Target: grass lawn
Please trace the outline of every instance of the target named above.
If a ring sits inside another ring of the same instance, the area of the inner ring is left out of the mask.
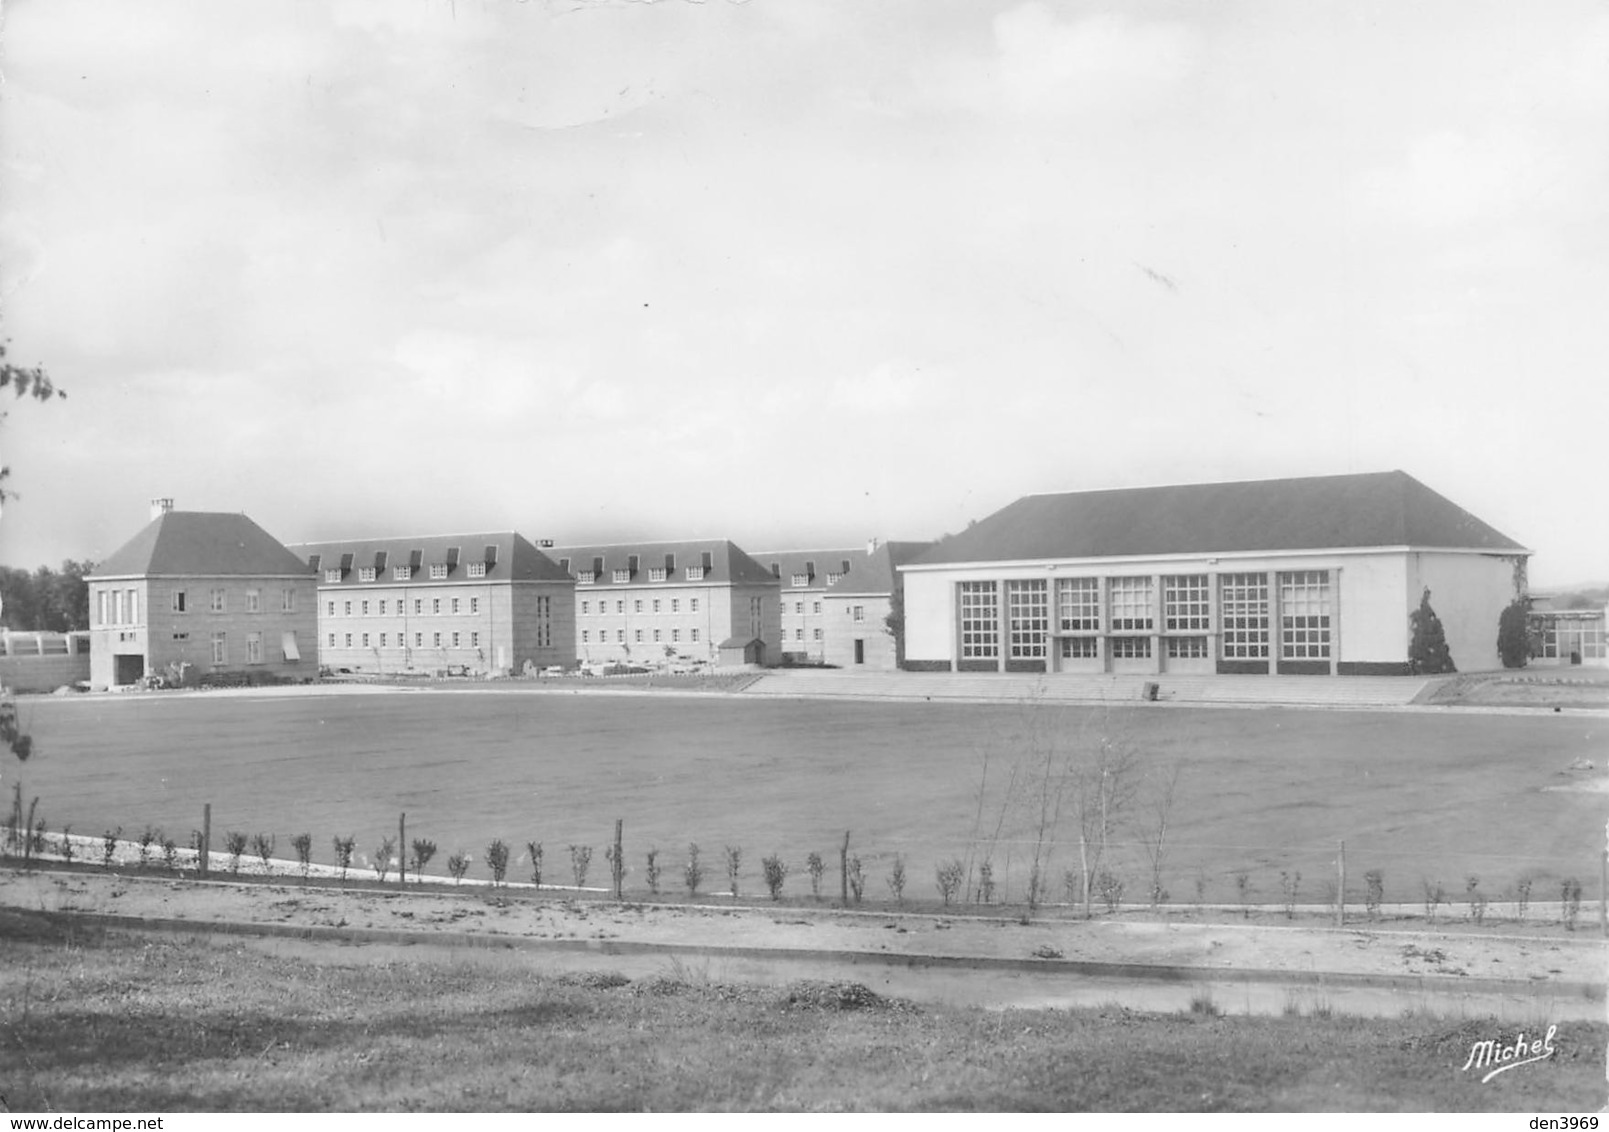
[[[557,977],[439,962],[367,963],[352,949],[330,947],[314,960],[269,956],[226,945],[75,930],[37,914],[0,910],[0,1040],[4,1045],[4,1091],[11,1111],[549,1110],[1442,1110],[1592,1112],[1604,1104],[1603,1053],[1609,1026],[1581,1023],[1560,1025],[1553,1060],[1517,1067],[1484,1084],[1462,1068],[1475,1041],[1517,1037],[1513,1028],[1482,1020],[1215,1017],[1209,1014],[1149,1015],[1124,1010],[995,1012],[891,1003],[851,984],[755,988],[709,983],[668,966],[664,975],[632,982],[609,975]]]
[[[435,873],[460,849],[476,858],[471,877],[488,875],[481,858],[491,837],[506,839],[520,859],[529,839],[545,844],[548,881],[570,883],[569,845],[592,846],[591,885],[606,884],[605,848],[617,817],[625,820],[629,890],[644,893],[643,851],[658,846],[667,890],[677,888],[688,842],[702,845],[707,892],[724,890],[722,847],[742,847],[741,890],[762,892],[761,859],[775,851],[791,866],[787,892],[806,892],[805,855],[815,850],[829,861],[829,891],[835,892],[836,851],[846,829],[866,864],[868,900],[889,898],[885,878],[894,853],[907,859],[908,898],[933,899],[935,865],[993,837],[1010,765],[1054,742],[1071,751],[1096,728],[1129,741],[1153,770],[1183,764],[1164,879],[1173,901],[1237,901],[1236,873],[1247,872],[1249,900],[1278,903],[1281,872],[1301,874],[1299,900],[1322,901],[1341,839],[1347,842],[1349,889],[1360,900],[1365,870],[1383,870],[1386,901],[1418,901],[1427,878],[1459,898],[1470,875],[1496,900],[1523,875],[1535,876],[1532,900],[1558,900],[1560,879],[1574,874],[1595,901],[1605,795],[1544,789],[1572,782],[1563,769],[1582,757],[1602,764],[1605,720],[1586,717],[1161,708],[821,702],[732,697],[410,692],[298,697],[142,696],[27,700],[21,710],[38,752],[28,763],[0,766],[5,804],[19,775],[52,831],[163,828],[183,846],[211,801],[215,852],[228,831],[273,833],[285,858],[294,833],[312,832],[315,861],[332,862],[332,836],[353,835],[368,854],[407,811],[409,834],[438,842]],[[1031,806],[1010,807],[992,851],[1004,899],[1022,898]],[[1111,865],[1132,899],[1142,899],[1148,881],[1134,823],[1121,829]],[[1073,864],[1071,814],[1063,814],[1051,875]],[[981,823],[977,796],[985,757],[990,770]],[[1129,813],[1144,815],[1144,791]],[[519,862],[510,879],[530,879]]]

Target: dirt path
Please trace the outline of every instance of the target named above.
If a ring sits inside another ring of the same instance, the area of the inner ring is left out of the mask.
[[[370,961],[437,947],[488,962],[497,952],[556,969],[616,969],[636,977],[675,964],[690,965],[714,977],[760,981],[839,976],[853,968],[857,979],[890,993],[987,1005],[1104,1003],[1174,1009],[1208,988],[1232,1008],[1256,1011],[1288,1009],[1293,1001],[1362,1013],[1398,1013],[1405,1008],[1594,1019],[1604,1018],[1606,944],[1592,932],[1506,924],[1503,930],[1414,930],[1412,926],[1335,928],[1312,923],[1205,922],[1182,919],[1013,920],[973,916],[897,915],[796,906],[623,905],[485,888],[394,890],[297,883],[204,881],[100,872],[0,870],[0,904],[125,926],[258,938],[281,950],[306,950],[309,941],[362,944]]]

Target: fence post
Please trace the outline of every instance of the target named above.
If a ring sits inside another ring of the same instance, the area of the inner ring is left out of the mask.
[[[849,906],[849,899],[847,877],[847,861],[850,838],[850,831],[846,831],[840,853],[841,905],[846,908]]]
[[[210,859],[211,802],[204,804],[202,840],[198,855],[198,871],[200,876],[205,877],[209,874]]]
[[[613,857],[612,864],[614,896],[617,902],[622,900],[622,888],[624,867],[623,858],[623,819],[617,819],[615,825]]]
[[[1337,928],[1344,926],[1345,889],[1346,881],[1345,844],[1343,839],[1339,845],[1338,868],[1338,882],[1335,920]]]
[[[1609,823],[1606,823],[1605,829],[1606,841],[1601,864],[1600,893],[1600,928],[1602,935],[1609,938]]]
[[[405,830],[405,812],[400,812],[399,817],[399,836],[398,840],[399,854],[398,862],[399,884],[405,886],[406,880],[407,845]]]

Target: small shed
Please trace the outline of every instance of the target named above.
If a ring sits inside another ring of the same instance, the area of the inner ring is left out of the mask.
[[[718,663],[722,666],[763,665],[765,661],[765,645],[762,639],[732,637],[720,643],[718,647]]]

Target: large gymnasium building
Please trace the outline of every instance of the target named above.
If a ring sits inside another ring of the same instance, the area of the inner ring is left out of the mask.
[[[907,667],[920,670],[1118,673],[1405,674],[1409,671],[1410,616],[1427,588],[1459,670],[1497,669],[1496,637],[1500,613],[1525,587],[1528,550],[1401,471],[1387,473],[1030,495],[944,540],[903,568]]]

